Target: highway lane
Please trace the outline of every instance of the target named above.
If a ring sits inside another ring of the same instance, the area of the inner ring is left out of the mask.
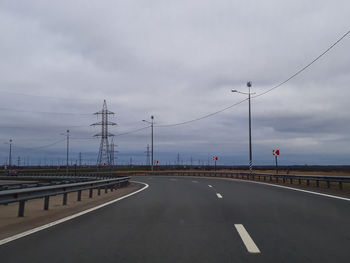
[[[258,184],[238,181],[206,178],[176,177],[139,177],[133,179],[150,184],[146,190],[124,200],[64,223],[4,245],[0,247],[0,257],[2,262],[349,262],[350,254],[350,202]],[[249,253],[234,224],[242,224],[261,253]]]

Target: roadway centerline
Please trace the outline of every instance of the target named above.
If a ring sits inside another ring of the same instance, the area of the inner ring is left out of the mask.
[[[217,197],[221,199],[222,198],[224,197],[219,193],[216,193]]]
[[[259,249],[254,242],[247,231],[246,230],[242,224],[236,224],[234,225],[241,238],[249,253],[261,253]]]

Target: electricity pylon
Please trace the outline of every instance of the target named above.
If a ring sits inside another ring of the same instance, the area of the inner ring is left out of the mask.
[[[146,153],[146,165],[148,165],[149,167],[150,163],[150,149],[149,144],[147,144],[147,148],[145,149],[147,149],[145,153]]]
[[[103,128],[102,129],[101,133],[94,135],[94,137],[101,137],[101,141],[97,160],[97,165],[112,165],[112,158],[110,146],[108,140],[109,137],[113,137],[115,135],[108,132],[108,127],[109,125],[113,126],[117,124],[116,123],[108,121],[108,116],[110,115],[114,115],[114,112],[109,111],[107,108],[106,100],[104,100],[103,107],[101,111],[95,113],[93,114],[98,116],[100,115],[102,116],[102,120],[103,121],[92,124],[91,126],[95,126],[99,125]]]

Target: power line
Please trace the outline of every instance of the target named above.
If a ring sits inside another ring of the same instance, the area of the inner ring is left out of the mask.
[[[292,75],[290,77],[264,92],[263,92],[251,98],[256,98],[264,95],[280,87],[289,81],[294,78],[308,68],[322,57],[332,49],[339,43],[349,34],[350,34],[350,31],[348,31],[343,35],[323,52],[309,63],[305,66]],[[165,125],[158,125],[155,127],[172,127],[187,124],[201,120],[215,115],[234,107],[248,100],[248,98],[243,100],[215,112],[190,120],[178,123],[171,124]]]
[[[298,75],[304,71],[317,61],[332,49],[340,42],[349,34],[350,34],[350,31],[348,31],[328,48],[313,60],[305,66],[299,70],[291,76],[285,80],[275,86],[271,88],[266,91],[254,96],[252,96],[252,98],[256,98],[264,95],[272,91],[273,90],[278,88],[297,76]]]
[[[84,99],[80,97],[78,99],[76,96],[72,97],[62,97],[54,96],[44,95],[40,93],[30,93],[30,94],[22,92],[10,91],[6,90],[2,90],[1,93],[4,93],[16,95],[20,95],[30,97],[46,98],[50,99],[59,100],[63,100],[68,101],[66,100],[78,101],[76,100],[83,102],[91,102],[91,100],[89,99]]]
[[[139,129],[130,130],[125,132],[119,133],[114,135],[113,137],[116,137],[130,134],[140,131],[150,128],[152,126],[145,126],[147,127],[137,128]],[[95,137],[72,137],[69,139],[74,140],[95,140],[99,138]]]
[[[133,130],[132,130],[125,132],[114,135],[114,137],[121,136],[137,132],[143,130],[150,128],[152,126],[149,126],[141,128]]]
[[[38,129],[38,127],[36,126],[0,126],[0,129],[28,129],[26,130],[31,129]],[[47,125],[47,127],[58,128],[62,127],[77,128],[88,127],[85,125]]]
[[[0,107],[0,111],[7,111],[16,112],[33,113],[43,114],[60,115],[72,115],[87,116],[91,116],[91,114],[72,112],[48,112],[42,111],[24,110],[12,109],[10,108]]]
[[[288,78],[275,86],[259,94],[252,97],[252,98],[256,98],[264,95],[280,87],[294,78],[300,74],[321,58],[331,50],[338,44],[348,35],[350,34],[350,31],[348,31],[318,56],[305,66],[296,72]],[[157,127],[171,127],[183,125],[198,121],[218,114],[234,107],[248,100],[247,98],[236,103],[222,109],[191,120],[186,121],[172,124],[158,125],[154,125]],[[90,115],[88,114],[81,113],[61,112],[44,112],[38,111],[18,110],[7,108],[0,108],[0,110],[13,111],[21,112],[38,113],[45,114],[80,115]],[[116,136],[121,136],[133,133],[149,128],[150,126],[145,127],[138,129],[129,131],[115,135]],[[84,127],[82,126],[74,126],[77,127]],[[82,138],[75,138],[78,139],[84,139]],[[6,126],[1,128],[7,128]],[[90,139],[89,137],[85,139]],[[10,128],[12,127],[7,127]]]
[[[238,105],[248,100],[249,99],[245,99],[238,102],[227,107],[212,113],[205,115],[201,117],[199,117],[195,119],[190,120],[178,123],[165,125],[155,125],[155,127],[170,127],[182,125],[187,124],[204,119],[220,113]]]
[[[55,142],[48,144],[36,147],[31,147],[29,148],[16,146],[13,148],[17,148],[30,151],[33,152],[40,150],[44,148],[47,148],[53,146],[66,140],[67,139],[63,139],[59,140]]]

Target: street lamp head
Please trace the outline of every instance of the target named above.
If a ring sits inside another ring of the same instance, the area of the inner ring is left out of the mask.
[[[252,82],[250,81],[248,82],[247,83],[247,87],[251,87],[252,86]]]
[[[152,121],[154,118],[153,114],[151,117]]]
[[[235,89],[232,89],[231,92],[239,92]]]

